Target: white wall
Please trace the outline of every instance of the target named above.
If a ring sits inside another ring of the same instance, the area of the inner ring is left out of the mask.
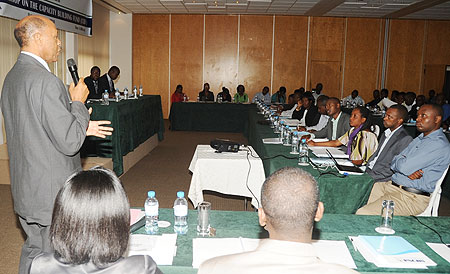
[[[130,91],[134,85],[139,85],[139,83],[132,83],[132,14],[118,14],[110,11],[110,55],[109,59],[110,66],[117,65],[120,69],[120,76],[114,85],[122,91],[126,86]]]

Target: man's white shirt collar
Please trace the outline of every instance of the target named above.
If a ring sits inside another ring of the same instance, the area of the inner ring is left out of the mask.
[[[36,55],[30,52],[25,51],[21,51],[21,53],[22,53],[29,56],[33,57],[35,59],[40,63],[50,72],[51,72],[48,65],[46,61],[39,56]]]
[[[340,111],[340,112],[336,119],[332,118],[332,120],[333,122],[338,121],[342,113],[342,111]]]

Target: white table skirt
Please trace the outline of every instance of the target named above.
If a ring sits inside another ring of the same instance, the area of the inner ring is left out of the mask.
[[[252,205],[257,208],[259,207],[258,200],[260,203],[261,188],[265,178],[264,168],[261,160],[258,155],[252,147],[241,147],[241,151],[234,153],[228,152],[216,153],[215,150],[208,145],[198,145],[190,164],[189,169],[193,174],[188,196],[195,207],[203,201],[203,190],[210,190],[225,194],[243,196],[252,198]],[[248,186],[253,193],[253,196],[246,185],[248,175]],[[251,153],[247,150],[251,149]],[[258,201],[255,200],[255,195]]]

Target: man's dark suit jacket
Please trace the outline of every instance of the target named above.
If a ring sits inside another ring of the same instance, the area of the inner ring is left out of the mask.
[[[101,99],[102,97],[102,93],[100,89],[98,83],[98,79],[97,82],[97,90],[95,90],[94,80],[89,76],[88,76],[84,78],[84,81],[87,86],[89,90],[88,100],[89,99]]]
[[[305,121],[306,126],[309,127],[317,125],[320,119],[320,115],[322,115],[318,112],[318,108],[315,106],[311,106],[308,110],[306,114]],[[306,108],[302,107],[301,108],[299,111],[295,110],[294,111],[291,118],[300,120],[302,119],[304,115],[305,109]]]
[[[391,180],[391,176],[393,175],[393,171],[390,169],[392,160],[395,156],[401,153],[409,144],[412,140],[412,138],[406,131],[402,126],[391,137],[381,152],[379,151],[382,145],[386,138],[384,132],[383,132],[379,142],[378,148],[373,155],[369,158],[368,163],[369,163],[379,154],[380,154],[372,170],[367,166],[366,172],[377,182],[383,182]]]
[[[98,81],[98,85],[99,91],[102,95],[105,90],[108,90],[109,94],[114,94],[115,90],[114,85],[114,81],[112,81],[112,89],[110,88],[108,79],[107,74],[105,74],[99,78]]]
[[[344,135],[350,128],[349,120],[350,116],[347,114],[341,111],[340,117],[338,121],[336,136],[336,138],[338,138]],[[320,130],[315,132],[314,134],[316,138],[326,138],[330,140],[332,140],[333,127],[332,118],[329,118],[327,124],[324,128]]]

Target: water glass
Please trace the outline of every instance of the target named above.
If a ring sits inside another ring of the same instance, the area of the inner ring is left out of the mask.
[[[198,222],[197,229],[198,235],[203,236],[208,236],[210,232],[209,214],[211,209],[211,203],[209,202],[203,201],[205,202],[199,203],[197,208],[198,212]]]
[[[392,227],[393,225],[394,209],[395,205],[394,201],[390,200],[383,200],[382,204],[381,215],[381,222],[380,226],[375,229],[378,232],[382,234],[394,234],[395,232]]]

